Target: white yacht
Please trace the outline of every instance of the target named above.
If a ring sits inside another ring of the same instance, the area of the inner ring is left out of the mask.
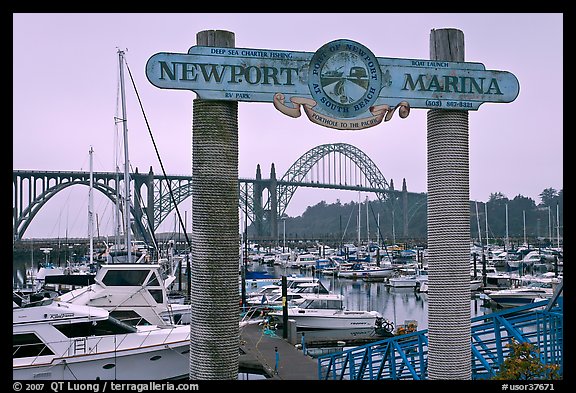
[[[190,324],[190,305],[171,303],[168,299],[168,289],[175,279],[175,275],[164,275],[160,264],[133,263],[131,264],[103,264],[94,278],[94,284],[74,290],[61,295],[58,300],[72,304],[93,306],[103,308],[117,319],[134,326],[141,325]]]
[[[336,294],[319,294],[306,296],[305,300],[297,306],[288,308],[288,319],[293,319],[298,329],[312,330],[313,329],[344,329],[367,328],[376,328],[378,322],[382,322],[383,318],[379,312],[375,311],[360,311],[346,310],[344,306],[344,296]],[[277,322],[281,323],[283,318],[283,310],[277,310],[269,313]]]
[[[304,297],[310,294],[326,294],[330,292],[319,279],[314,281],[305,281],[301,282],[293,281],[296,285],[287,286],[287,293],[286,298],[289,303],[292,304],[298,303],[304,299]],[[264,286],[254,295],[247,297],[247,304],[250,306],[282,306],[282,286],[273,284]]]
[[[382,263],[379,267],[375,264],[365,264],[364,268],[361,272],[361,276],[364,281],[378,280],[382,280],[391,277],[394,273],[394,268],[391,263],[386,264]]]
[[[121,322],[110,316],[109,312],[103,308],[78,305],[47,299],[27,303],[20,298],[13,297],[13,380],[20,380],[152,380],[162,380],[186,377],[189,372],[189,362],[190,330],[189,326],[152,326],[134,327]]]
[[[392,277],[388,280],[390,286],[396,288],[417,288],[428,282],[428,271],[423,269],[417,269],[415,274],[409,275],[404,275]]]
[[[304,269],[314,267],[316,266],[316,260],[319,259],[319,256],[311,253],[307,253],[303,254],[299,254],[295,260],[293,261],[289,261],[287,265],[291,268],[299,268]]]
[[[538,285],[536,284],[532,284],[529,286],[509,289],[495,290],[485,292],[491,300],[501,307],[515,307],[551,298],[553,294],[553,290],[551,286],[547,287],[543,284]]]
[[[500,307],[515,307],[551,298],[557,285],[563,280],[561,278],[541,277],[524,277],[517,280],[523,284],[521,286],[513,288],[496,290],[491,290],[485,291],[488,297]]]

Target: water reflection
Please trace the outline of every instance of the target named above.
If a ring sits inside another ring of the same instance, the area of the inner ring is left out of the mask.
[[[332,292],[344,295],[344,302],[347,309],[352,310],[373,310],[379,312],[396,326],[403,324],[408,320],[417,322],[418,330],[428,329],[427,319],[428,309],[427,294],[415,292],[413,288],[395,288],[387,286],[385,282],[370,282],[359,279],[348,279],[319,275],[318,277],[327,288]],[[23,286],[26,270],[32,266],[30,258],[13,259],[13,284]],[[250,268],[254,270],[264,270],[275,277],[288,276],[292,274],[312,276],[311,272],[301,272],[297,269],[286,269],[279,266],[269,267],[255,263]],[[483,307],[483,301],[471,295],[471,317],[487,314],[493,311],[488,307]],[[247,284],[248,291],[254,291],[258,289]]]
[[[427,329],[428,304],[427,293],[416,292],[413,288],[395,288],[389,286],[384,282],[356,280],[319,275],[319,279],[332,292],[344,295],[344,304],[348,310],[373,310],[379,312],[396,326],[403,324],[407,321],[416,321],[418,330]],[[483,301],[471,293],[471,317],[482,315],[492,312],[491,308],[483,306]],[[270,273],[279,276],[285,274],[289,275],[293,273],[300,274],[298,270],[287,270],[278,267],[274,268],[268,268]],[[313,276],[309,272],[307,276]]]

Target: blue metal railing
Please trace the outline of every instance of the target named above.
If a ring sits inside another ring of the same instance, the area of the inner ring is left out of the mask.
[[[510,352],[508,344],[514,341],[521,342],[528,342],[534,345],[539,352],[541,362],[546,365],[551,364],[560,365],[559,374],[563,376],[563,298],[559,296],[554,306],[547,310],[548,300],[472,318],[471,325],[472,379],[488,379],[494,376]],[[409,379],[414,380],[427,379],[428,329],[393,337],[347,350],[318,357],[318,373],[319,379],[375,380],[380,379]]]

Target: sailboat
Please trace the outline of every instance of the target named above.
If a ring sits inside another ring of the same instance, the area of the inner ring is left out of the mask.
[[[131,239],[130,184],[129,162],[128,149],[128,134],[124,79],[124,51],[118,49],[119,60],[119,76],[121,100],[122,116],[115,118],[117,123],[121,121],[123,125],[124,157],[124,173],[123,177],[124,191],[122,199],[117,193],[117,200],[123,211],[123,219],[124,243],[120,242],[118,233],[116,235],[117,242],[107,250],[107,263],[123,263],[144,262],[147,255],[145,246],[137,246],[136,242]],[[118,232],[120,225],[117,225],[116,230]]]
[[[94,279],[97,268],[97,264],[94,260],[93,225],[93,176],[93,150],[91,146],[89,151],[90,159],[89,203],[88,212],[88,216],[89,226],[88,230],[89,242],[89,254],[87,263],[79,264],[74,264],[68,260],[65,267],[56,267],[47,263],[39,269],[34,278],[35,285],[33,289],[35,292],[42,293],[46,296],[54,296],[58,293],[62,293],[80,287],[87,286],[94,283]]]

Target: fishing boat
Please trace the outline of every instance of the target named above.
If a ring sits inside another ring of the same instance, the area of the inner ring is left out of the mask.
[[[297,306],[288,308],[288,319],[294,320],[298,329],[312,330],[317,329],[343,329],[366,328],[375,328],[382,325],[383,316],[378,311],[362,311],[346,310],[344,304],[344,296],[337,294],[318,294],[316,295],[310,295],[301,303]],[[268,314],[280,325],[283,318],[283,310],[275,310]]]
[[[103,308],[71,304],[48,298],[31,301],[13,296],[13,380],[20,380],[148,380],[163,380],[187,377],[189,370],[189,362],[190,330],[189,326],[149,326],[135,327],[124,323],[111,316],[109,312]]]

